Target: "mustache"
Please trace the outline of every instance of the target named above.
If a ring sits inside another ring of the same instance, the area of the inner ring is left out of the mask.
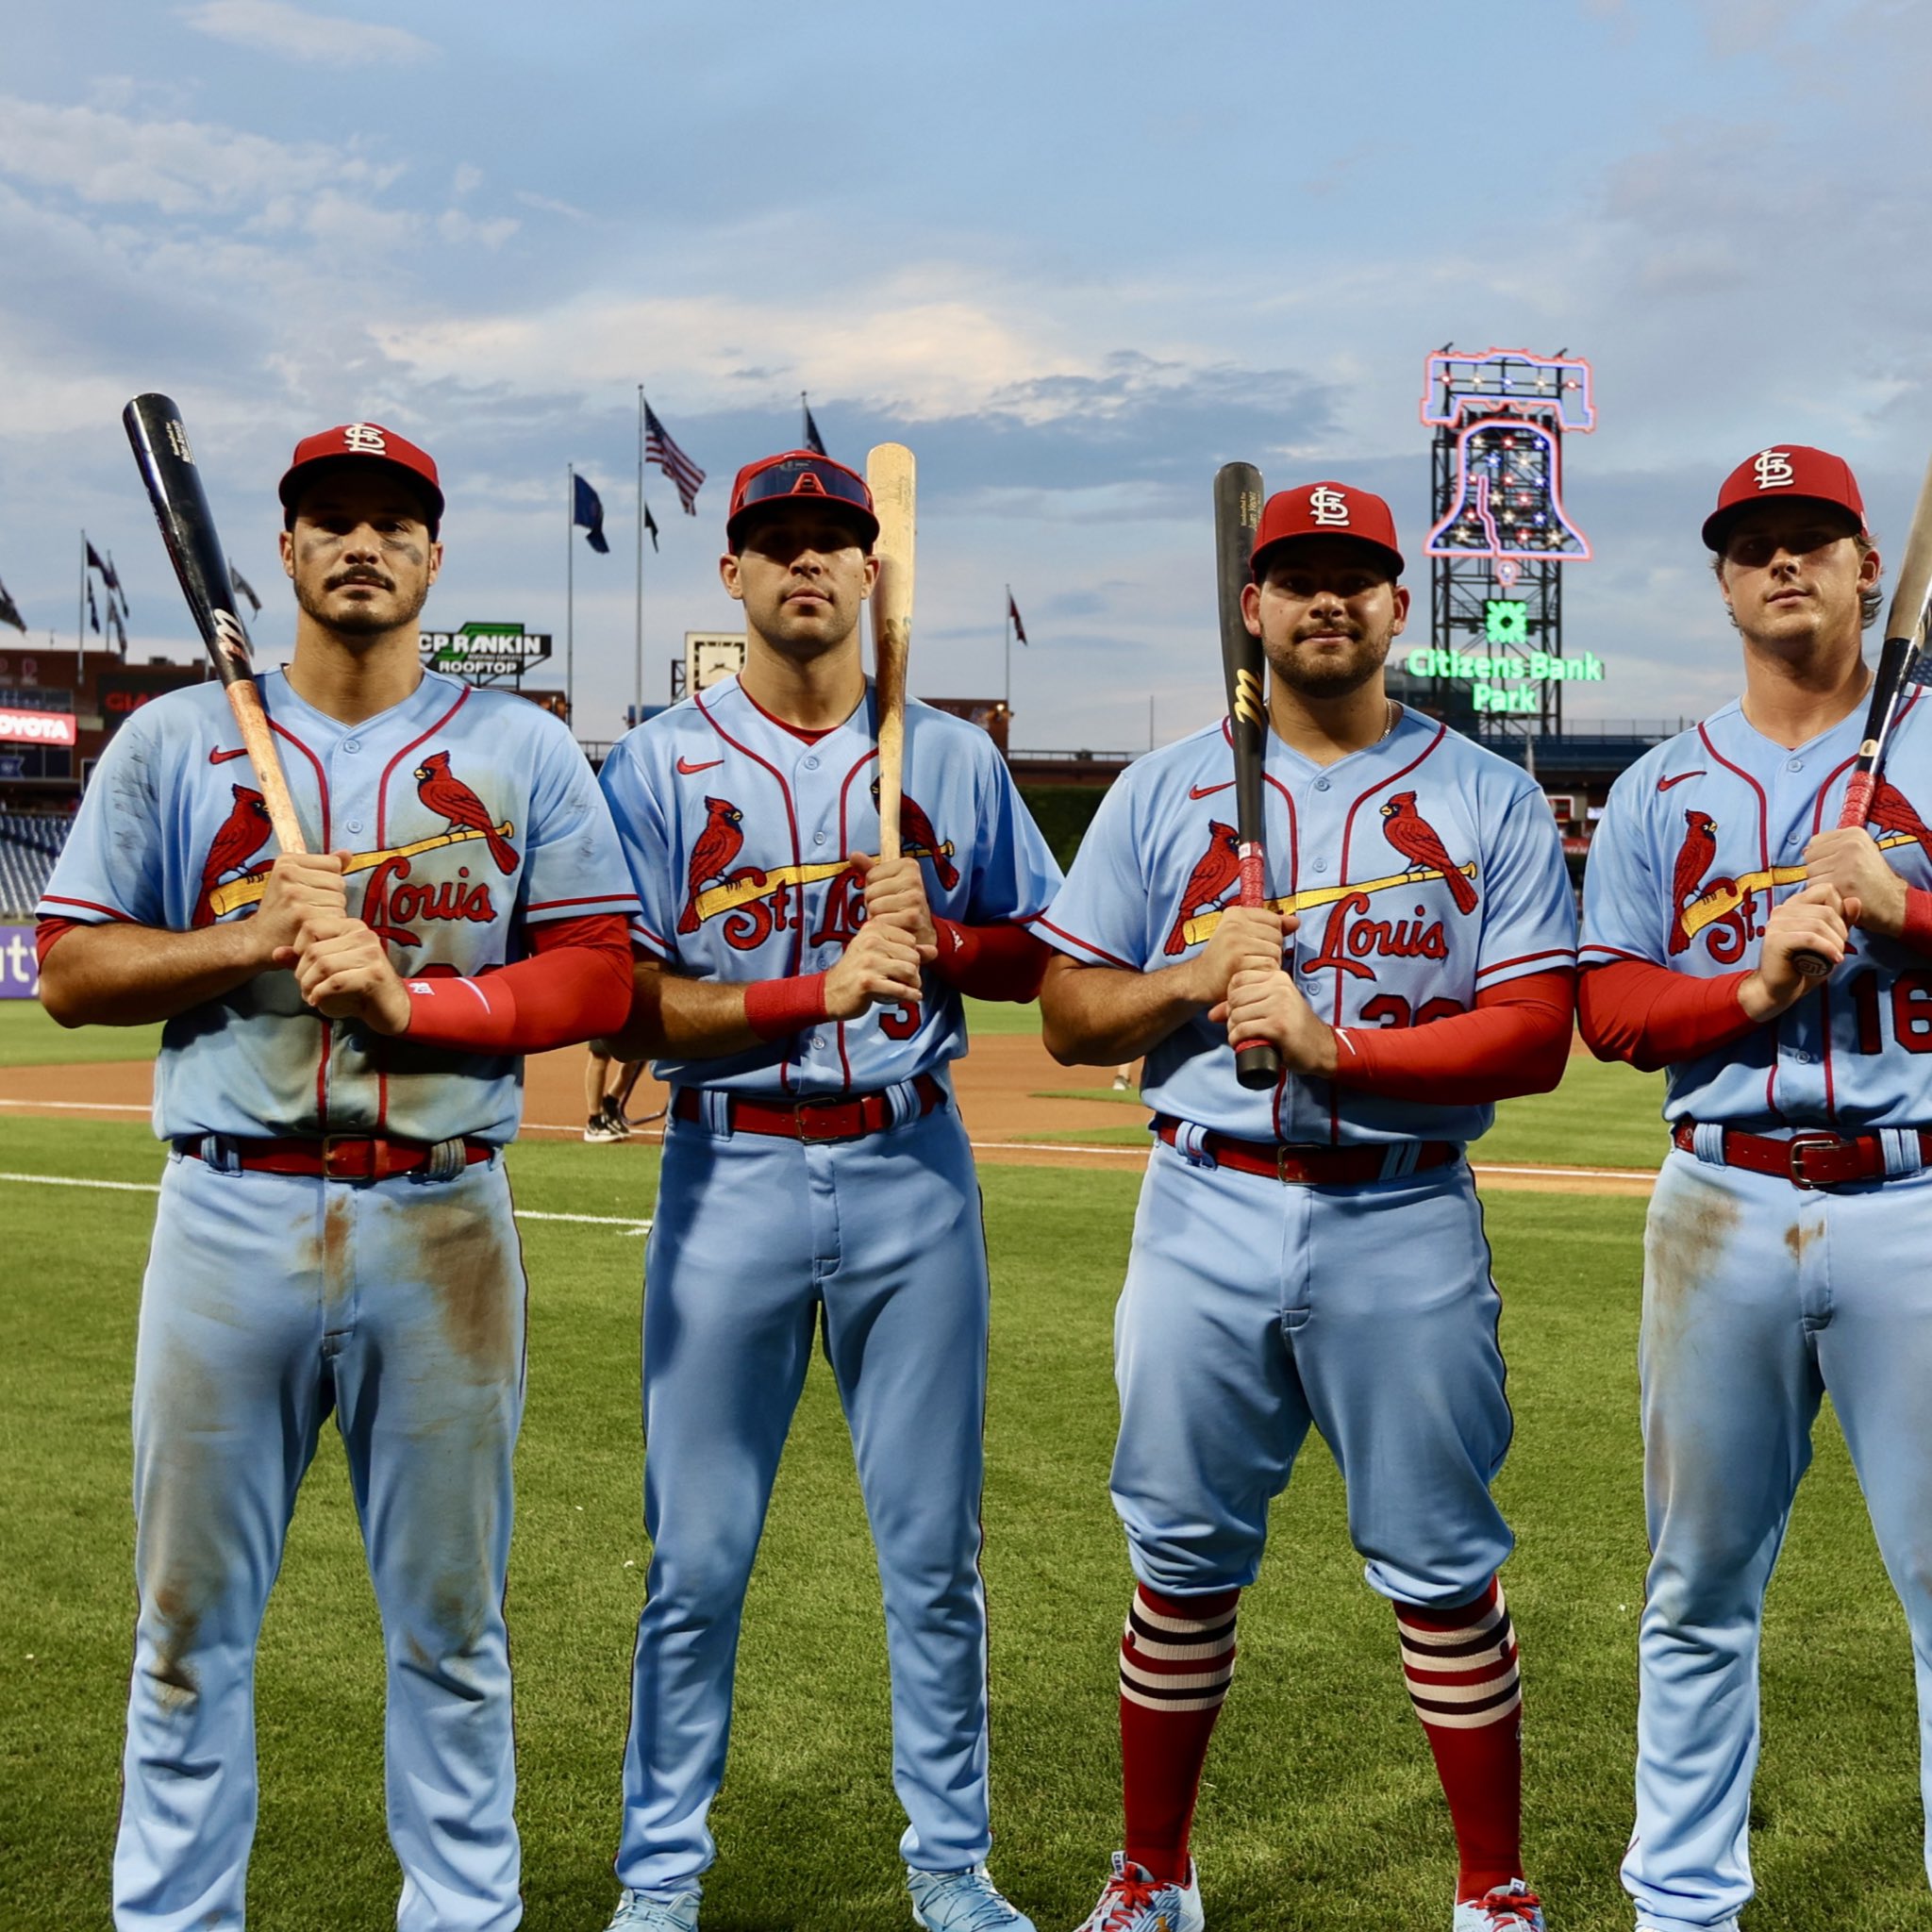
[[[347,570],[335,574],[325,580],[325,591],[331,591],[352,585],[366,585],[391,591],[395,588],[394,579],[382,573],[363,567]]]
[[[1345,620],[1331,622],[1306,622],[1294,630],[1291,642],[1306,641],[1317,636],[1341,635],[1354,641],[1359,641],[1363,633],[1359,625]]]

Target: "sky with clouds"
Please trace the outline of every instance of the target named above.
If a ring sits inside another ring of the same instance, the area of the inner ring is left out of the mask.
[[[275,482],[297,436],[345,419],[383,421],[432,448],[446,478],[448,561],[427,615],[564,631],[565,464],[575,461],[603,493],[614,554],[575,553],[578,734],[612,737],[632,693],[636,387],[709,476],[692,519],[655,470],[646,485],[663,547],[645,554],[645,700],[660,701],[684,630],[737,627],[714,570],[732,471],[797,439],[802,389],[835,456],[901,438],[922,465],[914,690],[938,696],[998,693],[1007,583],[1032,638],[1013,658],[1016,743],[1135,747],[1191,729],[1219,710],[1208,481],[1223,460],[1254,459],[1274,486],[1331,474],[1386,492],[1414,553],[1427,514],[1427,435],[1417,420],[1424,354],[1441,344],[1567,349],[1593,363],[1599,429],[1566,445],[1566,503],[1597,549],[1566,578],[1567,645],[1606,658],[1607,682],[1569,691],[1572,715],[1657,718],[1709,709],[1734,683],[1734,649],[1695,533],[1724,470],[1768,442],[1817,441],[1853,459],[1880,544],[1904,526],[1932,438],[1927,126],[1917,80],[1932,58],[1932,9],[1899,0],[1498,0],[1484,6],[1061,0],[938,9],[842,0],[801,13],[635,0],[537,9],[481,1],[13,1],[0,92],[0,574],[33,628],[73,648],[78,529],[113,547],[132,601],[135,658],[195,647],[118,424],[129,394],[160,388],[182,404],[230,552],[269,603],[255,629],[266,661],[285,651],[291,610],[275,559]]]

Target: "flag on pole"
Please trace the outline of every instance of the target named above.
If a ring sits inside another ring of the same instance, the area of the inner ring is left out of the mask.
[[[603,532],[604,512],[601,498],[581,474],[575,474],[574,525],[586,528],[588,545],[598,554],[608,554],[609,545]]]
[[[650,538],[654,554],[659,550],[659,530],[646,502],[643,507],[643,529]]]
[[[116,641],[120,655],[125,658],[127,653],[128,641],[125,623],[118,608],[110,598],[107,607],[108,635]]]
[[[0,623],[8,624],[25,635],[27,627],[14,602],[5,588],[4,583],[0,583]]]
[[[101,634],[101,625],[96,606],[92,580],[87,580],[87,606],[90,624],[96,635]],[[92,545],[89,551],[92,555]]]
[[[89,540],[86,544],[87,564],[90,569],[100,573],[106,584],[112,588],[118,588],[118,583],[108,563],[105,562],[100,554]]]
[[[119,601],[123,617],[130,613],[125,591],[115,572],[110,549],[106,554],[107,561],[104,577],[113,590]]]
[[[658,467],[676,489],[685,513],[694,516],[696,496],[706,475],[673,440],[646,402],[645,407],[645,460]]]
[[[254,613],[258,617],[262,608],[261,601],[249,583],[230,561],[228,567],[232,590],[237,595],[245,597],[250,603]]]
[[[829,456],[804,393],[801,391],[801,403],[803,411],[805,446],[809,451],[820,456]]]
[[[1023,622],[1010,590],[1008,590],[1008,618],[1012,625],[1014,634],[1024,647],[1028,641]]]

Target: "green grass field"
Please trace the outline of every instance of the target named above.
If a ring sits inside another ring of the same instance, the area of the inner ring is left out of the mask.
[[[34,1932],[104,1926],[131,1620],[127,1389],[150,1195],[3,1180],[8,1344],[0,1364],[0,1925]],[[995,1292],[985,1565],[991,1613],[997,1876],[1047,1931],[1084,1916],[1118,1836],[1113,1657],[1130,1577],[1105,1490],[1114,1412],[1108,1334],[1129,1230],[1136,1174],[983,1166]],[[1634,1362],[1641,1201],[1494,1192],[1488,1201],[1519,1435],[1497,1491],[1522,1540],[1507,1576],[1525,1651],[1528,1858],[1561,1932],[1628,1932],[1614,1869],[1628,1830],[1635,1629],[1644,1567]],[[1196,1834],[1211,1925],[1300,1932],[1425,1932],[1447,1924],[1449,1826],[1401,1683],[1388,1608],[1361,1584],[1332,1463],[1313,1441],[1275,1516],[1266,1569],[1243,1608],[1241,1670],[1210,1760]],[[532,1283],[529,1385],[511,1584],[527,1923],[539,1932],[592,1932],[608,1916],[629,1649],[643,1574],[637,1394],[639,1236],[617,1227],[526,1220],[522,1228]],[[723,1850],[706,1893],[706,1932],[908,1924],[899,1881],[878,1590],[834,1392],[822,1365],[812,1374],[776,1492],[746,1621],[730,1772],[714,1817]],[[1877,1932],[1925,1926],[1908,1645],[1836,1428],[1827,1416],[1771,1601],[1766,1641],[1766,1751],[1757,1790],[1757,1932]],[[391,1924],[396,1874],[382,1832],[379,1643],[340,1455],[330,1436],[308,1479],[263,1638],[258,1686],[263,1787],[249,1923],[266,1932],[328,1932]],[[533,1141],[512,1157],[521,1208],[628,1217],[650,1211],[656,1155]],[[162,1157],[142,1126],[0,1118],[0,1172],[153,1183]],[[1562,1135],[1610,1132],[1611,1095],[1637,1135],[1655,1096],[1634,1083],[1542,1101],[1519,1129],[1550,1158],[1583,1157]]]

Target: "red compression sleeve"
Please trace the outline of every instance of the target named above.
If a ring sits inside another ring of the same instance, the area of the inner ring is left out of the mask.
[[[54,916],[41,918],[36,924],[35,941],[37,965],[43,965],[48,954],[56,943],[68,933],[91,923]],[[1932,894],[1923,895],[1932,900]]]
[[[825,974],[818,974],[754,982],[745,988],[744,1022],[763,1041],[799,1032],[828,1018],[824,992]]]
[[[969,925],[936,917],[934,922],[940,952],[931,968],[938,977],[963,992],[984,1000],[1024,1003],[1036,999],[1053,951],[1023,926],[1008,924]]]
[[[1908,887],[1907,891],[1907,914],[1900,937],[1902,942],[1923,955],[1932,957],[1932,891]]]
[[[420,977],[408,979],[412,1012],[406,1037],[415,1042],[480,1052],[526,1053],[541,1051],[620,1031],[630,1009],[632,975],[626,923],[621,914],[603,914],[539,924],[528,929],[533,957],[474,977]]]
[[[1567,969],[1526,975],[1477,994],[1475,1008],[1419,1026],[1403,1028],[1339,1027],[1337,1083],[1393,1098],[1446,1106],[1476,1105],[1555,1088],[1562,1077],[1573,1030],[1574,974]]]
[[[1625,1060],[1645,1072],[1700,1058],[1745,1035],[1756,1024],[1738,1002],[1738,989],[1749,974],[1747,970],[1705,979],[1642,960],[1618,960],[1584,971],[1579,991],[1580,1025],[1585,1042],[1599,1058]]]

